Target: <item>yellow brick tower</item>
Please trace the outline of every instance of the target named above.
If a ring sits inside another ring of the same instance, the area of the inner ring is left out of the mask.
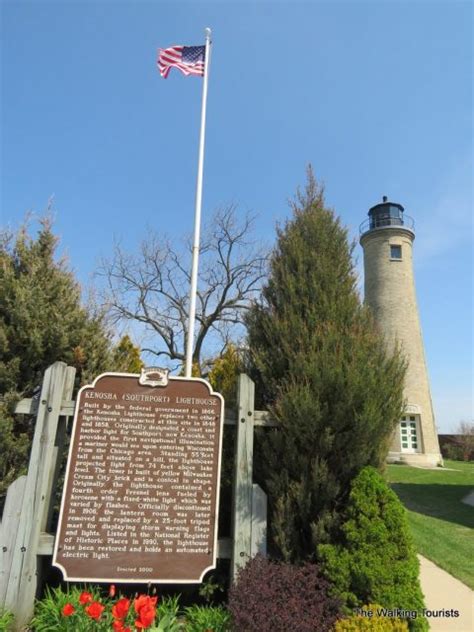
[[[434,417],[417,305],[413,269],[413,243],[415,236],[413,219],[404,215],[404,208],[400,204],[389,202],[384,195],[383,202],[372,207],[369,211],[369,218],[360,227],[360,242],[364,252],[365,302],[371,309],[389,348],[398,343],[408,361],[404,393],[406,401],[406,407],[394,435],[388,457],[389,462],[402,461],[415,465],[432,466],[442,463]]]

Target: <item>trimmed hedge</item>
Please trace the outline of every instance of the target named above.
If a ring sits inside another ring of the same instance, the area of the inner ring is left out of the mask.
[[[319,545],[318,550],[325,575],[334,586],[347,608],[351,610],[367,603],[378,603],[386,609],[422,612],[424,605],[419,579],[419,564],[408,527],[405,509],[394,492],[390,489],[380,474],[373,467],[365,467],[353,482],[345,517],[341,530],[341,543],[336,545]],[[428,630],[427,620],[419,617],[409,620],[409,629],[413,631]]]

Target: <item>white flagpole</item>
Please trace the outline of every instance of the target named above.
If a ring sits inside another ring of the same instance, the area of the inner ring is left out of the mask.
[[[195,216],[194,237],[192,255],[192,262],[189,316],[187,338],[185,377],[192,377],[192,360],[194,341],[195,314],[196,310],[197,278],[200,238],[202,191],[204,153],[205,134],[206,112],[208,79],[211,45],[211,29],[207,28],[205,30],[206,39],[205,48],[205,65],[202,98],[201,123],[200,135],[198,167],[195,206]]]

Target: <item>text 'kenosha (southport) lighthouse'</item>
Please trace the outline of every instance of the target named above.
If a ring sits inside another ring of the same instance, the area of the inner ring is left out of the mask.
[[[406,406],[393,437],[388,457],[388,462],[399,461],[427,466],[442,463],[433,410],[416,297],[413,269],[413,243],[415,236],[413,219],[404,215],[404,208],[400,204],[391,202],[384,195],[383,202],[372,207],[368,213],[369,219],[360,225],[360,242],[364,252],[364,276],[365,302],[371,309],[378,325],[390,349],[399,344],[408,363],[404,387]]]

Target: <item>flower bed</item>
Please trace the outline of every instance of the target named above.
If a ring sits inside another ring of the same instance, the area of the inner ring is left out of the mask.
[[[65,592],[60,588],[47,590],[44,598],[36,603],[35,615],[30,626],[30,632],[140,632],[144,630],[151,632],[229,632],[231,617],[225,608],[192,606],[180,611],[178,596],[160,598],[156,595],[139,594],[131,598],[116,593],[116,588],[112,585],[107,596],[103,597],[98,588],[89,587],[85,591],[73,586]]]

